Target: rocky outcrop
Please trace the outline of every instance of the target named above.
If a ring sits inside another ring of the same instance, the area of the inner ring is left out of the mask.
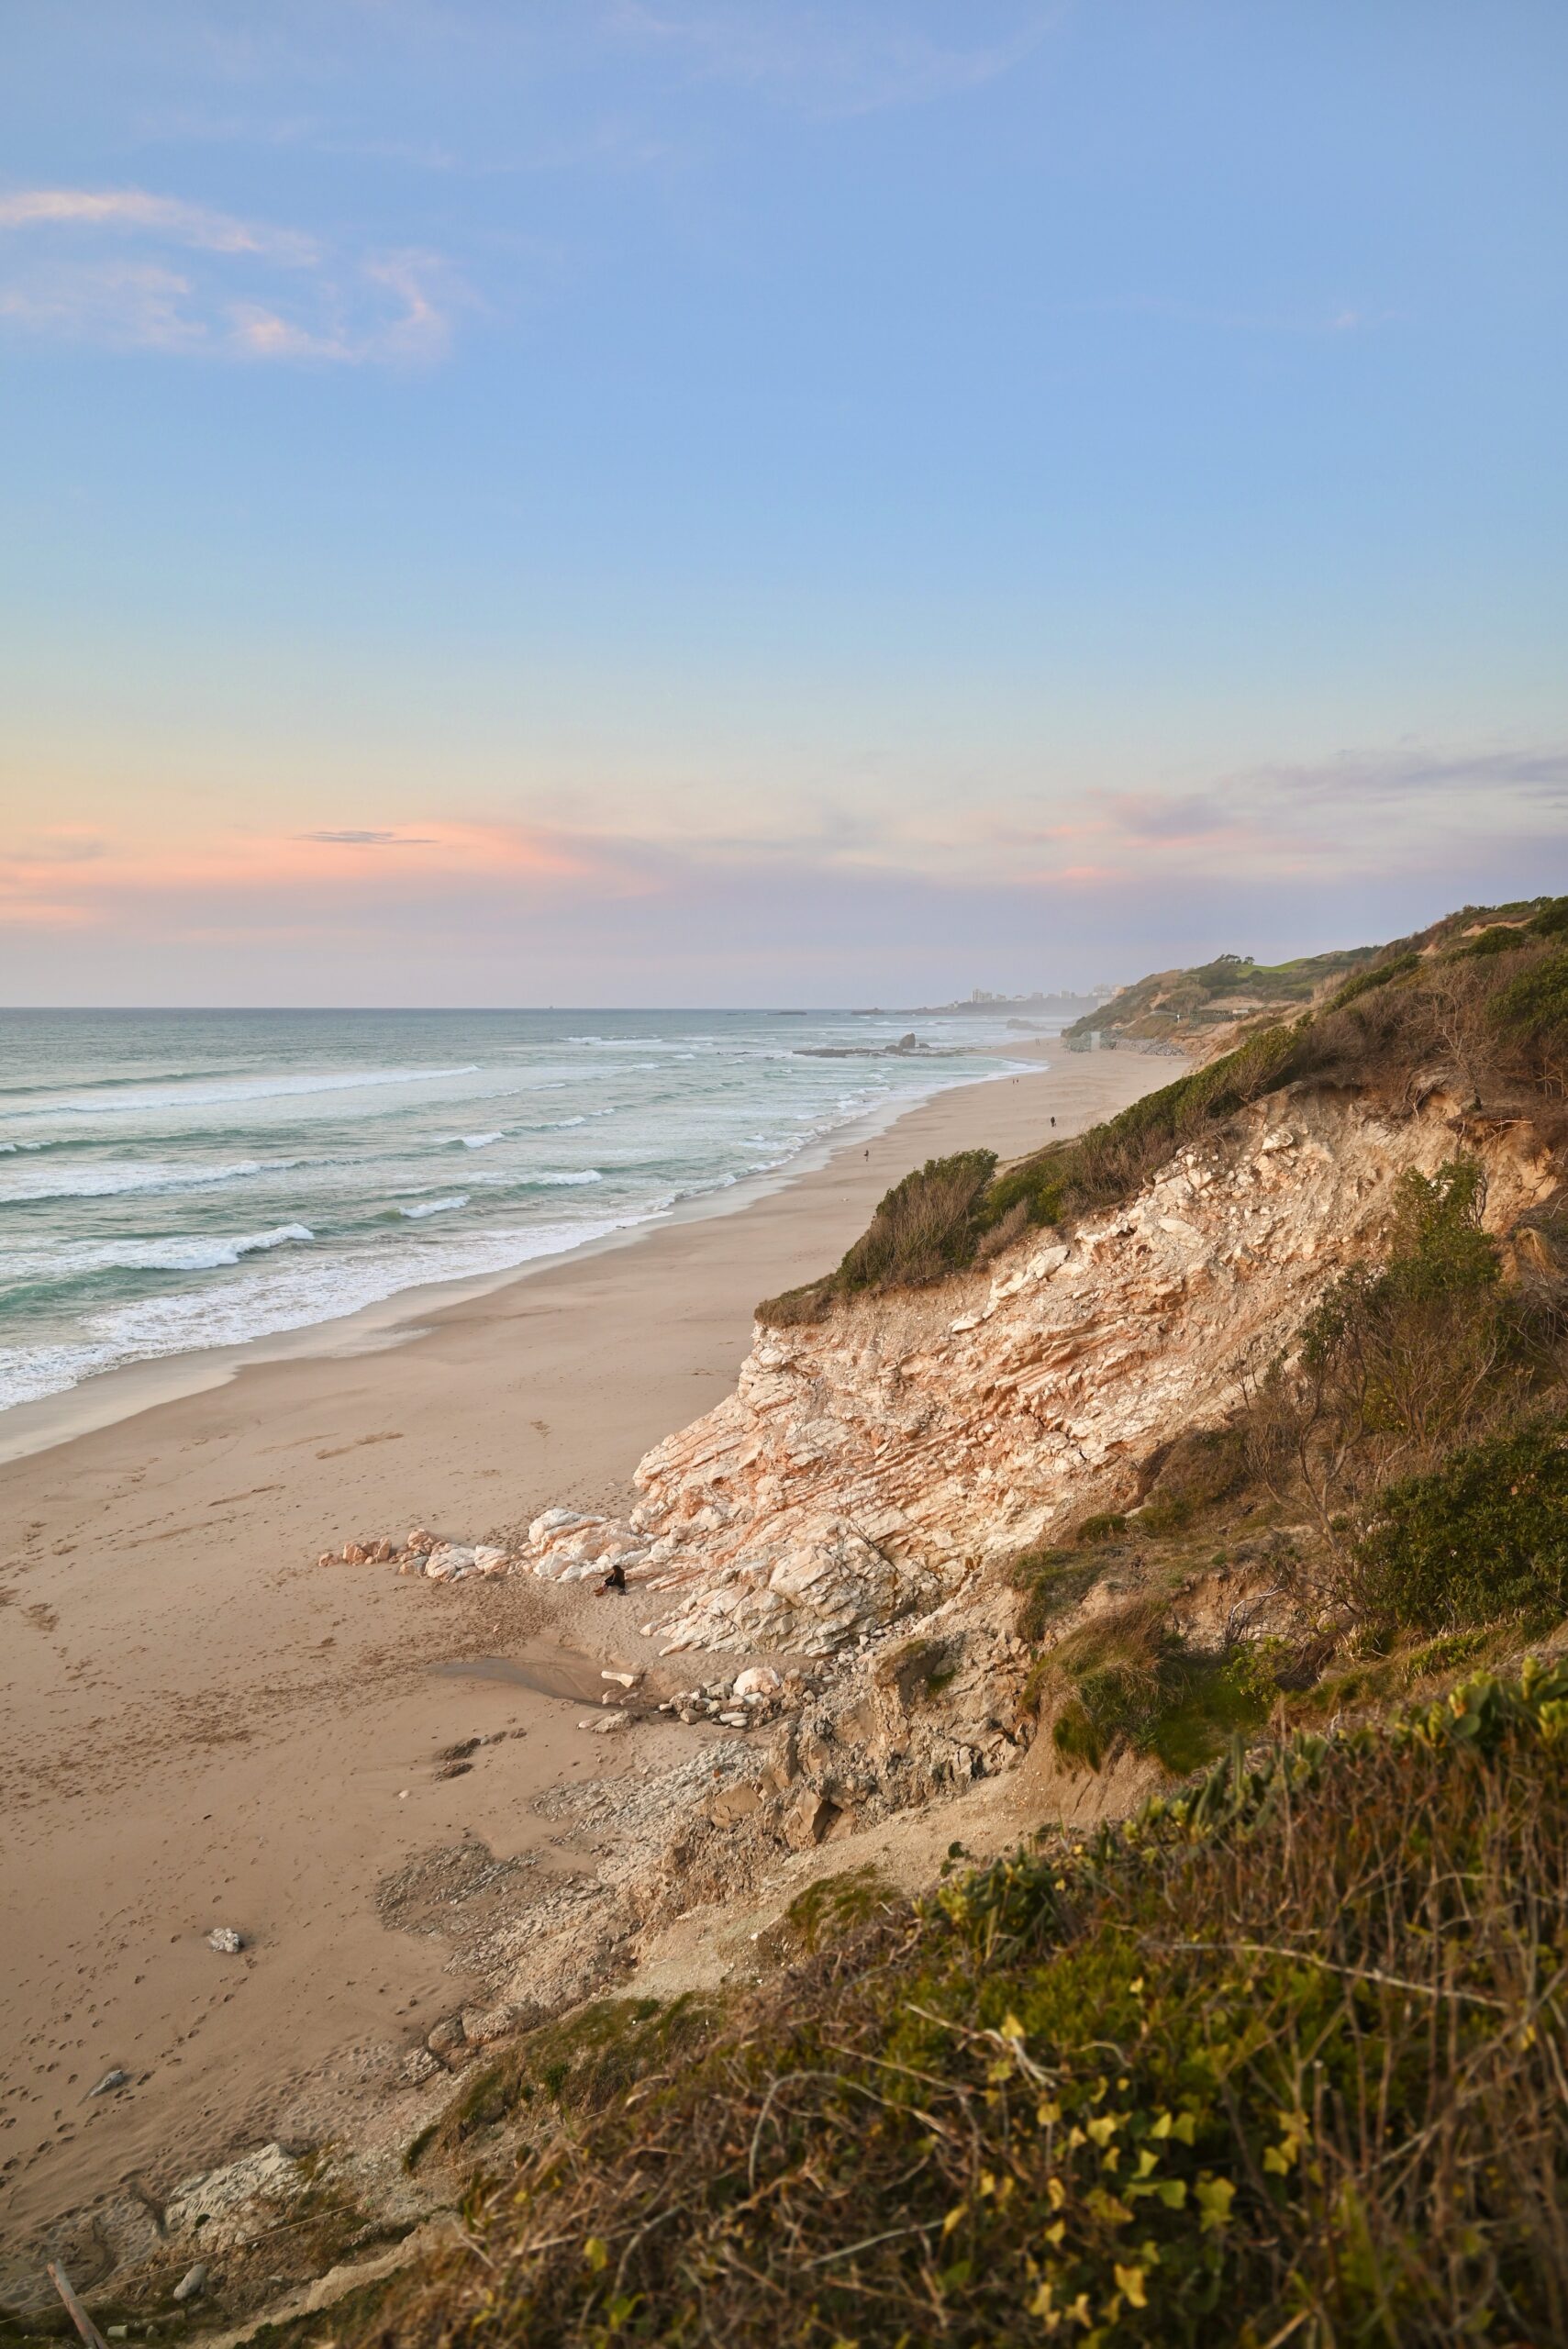
[[[347,1542],[339,1551],[321,1553],[317,1563],[323,1566],[339,1564],[395,1564],[401,1575],[413,1575],[439,1584],[462,1581],[472,1576],[491,1577],[507,1573],[513,1562],[505,1549],[493,1544],[454,1542],[439,1538],[423,1529],[415,1529],[403,1545],[387,1537]]]
[[[613,1560],[662,1602],[665,1651],[718,1648],[822,1658],[902,1618],[920,1616],[963,1589],[989,1563],[1039,1541],[1071,1512],[1133,1498],[1139,1463],[1170,1436],[1230,1407],[1240,1366],[1284,1345],[1326,1280],[1377,1246],[1396,1178],[1410,1166],[1430,1172],[1462,1149],[1485,1161],[1490,1186],[1488,1222],[1505,1230],[1554,1179],[1528,1127],[1469,1121],[1439,1095],[1405,1117],[1370,1109],[1350,1093],[1306,1092],[1267,1098],[1173,1161],[1126,1207],[1083,1221],[1071,1234],[1033,1232],[980,1275],[931,1291],[841,1308],[822,1322],[781,1330],[761,1328],[732,1397],[648,1454],[636,1473],[642,1498],[625,1520],[553,1509],[535,1520],[520,1563],[550,1580],[603,1573]]]

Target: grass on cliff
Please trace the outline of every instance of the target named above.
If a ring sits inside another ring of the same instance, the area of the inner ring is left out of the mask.
[[[1144,1463],[1140,1506],[1083,1520],[1073,1542],[1018,1562],[1025,1631],[1051,1638],[1097,1581],[1104,1604],[1040,1657],[1035,1682],[1061,1761],[1089,1770],[1130,1749],[1180,1777],[1228,1744],[1226,1758],[1122,1827],[1049,1842],[908,1905],[865,1866],[811,1887],[758,1952],[791,1970],[720,2009],[606,2002],[534,2036],[468,2090],[440,2147],[450,2161],[485,2159],[462,2202],[467,2244],[403,2279],[361,2323],[338,2328],[346,2349],[630,2343],[859,2349],[1061,2341],[1252,2348],[1560,2342],[1568,2331],[1568,1662],[1486,1672],[1568,1610],[1568,1486],[1563,1236],[1547,1215],[1499,1247],[1482,1228],[1479,1171],[1462,1156],[1398,1186],[1385,1263],[1333,1286],[1226,1427],[1193,1429]],[[1176,1620],[1183,1591],[1229,1559],[1296,1610],[1291,1637],[1251,1638],[1245,1596],[1218,1653],[1194,1653]],[[1453,959],[1499,981],[1480,1001],[1489,1033],[1516,1032],[1519,949],[1481,934]],[[909,1691],[936,1689],[949,1665],[940,1642],[910,1640],[879,1667]],[[1324,1737],[1304,1724],[1379,1713],[1465,1671],[1474,1675],[1408,1714]],[[1364,1019],[1409,983],[1396,971],[1333,1015]],[[506,2132],[527,2107],[527,2149]]]
[[[1568,1670],[1530,1665],[1512,1683],[1482,1676],[1394,1727],[1237,1755],[1130,1822],[972,1873],[834,1943],[736,2012],[699,2056],[584,2118],[503,2178],[475,2183],[464,2209],[471,2244],[405,2279],[352,2341],[355,2349],[644,2342],[728,2349],[1062,2342],[1221,2349],[1559,2342],[1568,2335]]]
[[[829,1275],[758,1305],[758,1319],[779,1328],[819,1319],[842,1299],[937,1281],[974,1264],[1032,1227],[1061,1226],[1126,1201],[1181,1147],[1205,1140],[1247,1105],[1301,1083],[1351,1086],[1402,1110],[1420,1087],[1445,1082],[1484,1108],[1506,1115],[1524,1107],[1558,1140],[1568,1131],[1568,898],[1517,907],[1471,938],[1485,915],[1470,907],[1357,972],[1316,1010],[1256,1030],[1231,1052],[1148,1095],[1079,1138],[1053,1143],[996,1174],[993,1153],[976,1150],[926,1163],[884,1196],[867,1230]]]
[[[1476,1163],[1458,1157],[1429,1177],[1411,1170],[1396,1185],[1388,1251],[1382,1266],[1356,1270],[1329,1287],[1280,1357],[1244,1387],[1243,1405],[1230,1427],[1189,1431],[1147,1461],[1143,1506],[1083,1520],[1073,1544],[1026,1553],[1012,1566],[1023,1635],[1046,1645],[1028,1688],[1030,1707],[1047,1710],[1057,1754],[1071,1768],[1102,1769],[1121,1750],[1156,1758],[1173,1776],[1200,1765],[1232,1731],[1257,1729],[1284,1699],[1296,1717],[1322,1708],[1314,1687],[1328,1673],[1339,1704],[1389,1701],[1411,1678],[1462,1664],[1471,1636],[1537,1637],[1568,1615],[1568,1351],[1563,1341],[1568,1286],[1551,1225],[1539,1226],[1527,1275],[1505,1279],[1501,1247],[1481,1226],[1482,1180]],[[1220,1647],[1194,1650],[1180,1630],[1176,1594],[1204,1570],[1243,1567],[1240,1588],[1281,1605],[1296,1624],[1296,1636],[1256,1637],[1257,1603],[1240,1598]],[[1094,1613],[1062,1636],[1062,1619],[1101,1585]]]

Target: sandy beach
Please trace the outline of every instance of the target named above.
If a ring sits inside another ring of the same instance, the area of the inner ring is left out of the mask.
[[[0,2002],[0,2222],[10,2243],[114,2185],[181,2176],[273,2136],[328,2134],[377,2076],[469,1994],[462,1953],[418,1887],[420,1856],[473,1847],[557,1887],[593,1869],[593,1850],[531,1809],[551,1784],[618,1765],[578,1727],[605,1663],[648,1661],[635,1601],[601,1603],[520,1578],[441,1589],[376,1566],[319,1566],[318,1553],[348,1538],[426,1525],[459,1539],[503,1538],[548,1505],[604,1507],[623,1499],[641,1453],[726,1394],[750,1342],[752,1303],[833,1264],[891,1181],[928,1156],[984,1142],[1006,1156],[1090,1124],[1175,1073],[1157,1059],[1063,1054],[1047,1070],[940,1095],[743,1209],[653,1228],[634,1242],[558,1261],[433,1310],[420,1295],[402,1298],[403,1342],[253,1362],[208,1390],[178,1397],[0,1467],[5,1545],[0,1788],[7,1828],[0,1880],[8,1950]],[[691,1750],[706,1732],[669,1723],[639,1731],[635,1769]],[[249,1944],[236,1958],[206,1946],[212,1927],[233,1924]],[[476,1736],[492,1741],[456,1776],[442,1751]],[[560,1695],[485,1671],[487,1658],[530,1671]],[[111,2069],[130,2084],[96,2099],[87,2093]]]

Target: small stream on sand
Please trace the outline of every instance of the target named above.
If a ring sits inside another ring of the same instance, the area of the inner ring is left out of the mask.
[[[481,1679],[500,1682],[577,1705],[600,1703],[607,1693],[623,1694],[616,1684],[605,1681],[598,1663],[551,1648],[527,1653],[520,1658],[484,1656],[447,1661],[431,1667],[436,1676]]]

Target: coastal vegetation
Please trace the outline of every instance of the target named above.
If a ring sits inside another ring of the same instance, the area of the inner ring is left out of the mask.
[[[1512,1675],[1475,1675],[1440,1700],[1332,1739],[1300,1731],[1243,1759],[1240,1752],[1119,1826],[1041,1842],[909,1903],[845,1901],[838,1935],[817,1932],[815,1954],[732,2009],[695,2059],[647,2074],[528,2152],[516,2176],[475,2181],[464,2208],[472,2248],[398,2285],[363,2321],[361,2343],[1038,2343],[1245,2344],[1560,2340],[1568,2322],[1568,2136],[1561,2082],[1568,1876],[1568,1670],[1528,1662]]]
[[[1141,1464],[1138,1494],[1014,1558],[1007,1577],[1032,1662],[1017,1704],[1060,1772],[1091,1788],[1124,1762],[1150,1794],[1126,1817],[1075,1832],[1048,1821],[1006,1858],[975,1868],[954,1842],[938,1884],[911,1901],[866,1864],[811,1883],[758,1944],[761,1980],[697,2006],[617,2002],[584,2010],[580,2056],[549,2026],[468,2093],[442,2151],[463,2155],[465,2245],[378,2292],[339,2335],[355,2345],[622,2342],[910,2349],[915,2343],[1217,2343],[1247,2349],[1562,2340],[1568,2327],[1568,1238],[1553,1188],[1506,1233],[1487,1230],[1485,1166],[1465,1133],[1522,1127],[1560,1168],[1568,990],[1562,899],[1487,918],[1469,914],[1366,964],[1289,1025],[1271,1025],[1089,1135],[998,1173],[987,1152],[929,1163],[902,1183],[801,1319],[984,1260],[988,1232],[1071,1221],[1129,1195],[1174,1149],[1266,1094],[1312,1083],[1361,1088],[1386,1116],[1444,1085],[1453,1105],[1451,1156],[1395,1181],[1379,1257],[1330,1281],[1270,1358],[1240,1365],[1229,1413],[1180,1430]],[[940,1700],[948,1648],[919,1638],[888,1650],[876,1673],[910,1707]]]
[[[1496,1117],[1520,1112],[1568,1125],[1568,897],[1497,909],[1468,908],[1392,947],[1285,965],[1318,1000],[1288,1021],[1267,1012],[1225,1050],[1079,1137],[1054,1142],[1006,1167],[980,1149],[926,1163],[885,1195],[868,1230],[828,1275],[758,1304],[759,1319],[779,1328],[818,1319],[843,1299],[938,1281],[988,1256],[1031,1227],[1062,1228],[1125,1202],[1177,1150],[1204,1139],[1243,1108],[1307,1082],[1356,1087],[1372,1098],[1406,1106],[1422,1083],[1458,1082],[1467,1107]],[[1337,986],[1331,984],[1348,963],[1358,966]]]

